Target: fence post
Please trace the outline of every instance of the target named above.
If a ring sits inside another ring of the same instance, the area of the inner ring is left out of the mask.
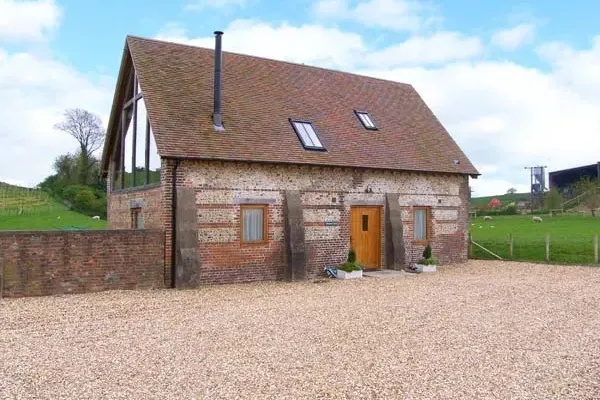
[[[598,235],[597,233],[594,237],[593,243],[594,247],[594,264],[598,264]]]
[[[550,261],[550,234],[547,234],[546,237],[546,262],[549,263]]]
[[[472,240],[470,232],[468,234],[468,259],[471,259],[472,257]]]
[[[512,260],[513,256],[513,235],[511,232],[509,235],[509,256]]]

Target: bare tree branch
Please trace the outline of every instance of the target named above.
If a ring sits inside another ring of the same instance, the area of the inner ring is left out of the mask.
[[[54,125],[54,128],[67,133],[78,141],[80,149],[79,156],[80,160],[79,183],[86,184],[88,180],[90,171],[94,164],[95,160],[92,154],[99,149],[102,145],[106,134],[102,126],[102,123],[99,117],[83,109],[77,108],[65,110],[63,121]]]
[[[81,150],[89,157],[102,146],[105,135],[105,132],[102,126],[102,123],[99,117],[83,109],[76,108],[66,110],[64,114],[64,120],[53,127],[67,133],[77,140]]]

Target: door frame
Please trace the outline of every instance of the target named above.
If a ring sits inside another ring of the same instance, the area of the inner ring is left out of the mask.
[[[384,223],[383,218],[383,205],[372,205],[374,204],[364,205],[356,204],[350,206],[349,219],[349,224],[348,229],[349,239],[352,235],[352,210],[355,208],[373,208],[378,209],[379,219],[379,230],[378,228],[379,235],[378,237],[377,266],[368,268],[370,267],[365,268],[366,271],[370,271],[381,270],[382,268],[383,259],[382,255],[383,247]],[[352,245],[351,240],[349,245]]]

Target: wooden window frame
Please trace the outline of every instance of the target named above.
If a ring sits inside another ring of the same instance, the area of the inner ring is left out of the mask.
[[[268,235],[269,231],[268,226],[268,204],[245,204],[240,206],[240,221],[239,240],[242,245],[260,245],[268,243],[269,240]],[[257,241],[245,241],[243,236],[244,230],[244,210],[248,209],[261,209],[263,212],[263,240]]]
[[[413,239],[413,243],[417,245],[426,245],[430,243],[432,231],[432,212],[431,207],[427,206],[415,206],[412,213],[413,219],[413,230],[412,235]],[[415,228],[415,222],[416,220],[415,215],[417,210],[424,210],[426,213],[426,239],[422,240],[418,240],[414,238]]]
[[[142,225],[143,223],[143,217],[142,208],[138,207],[136,207],[130,209],[131,217],[131,229],[140,230],[138,229],[143,229],[143,226],[141,227],[137,225],[138,217],[140,214],[142,218]]]

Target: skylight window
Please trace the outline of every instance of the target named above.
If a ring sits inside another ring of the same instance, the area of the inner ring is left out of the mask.
[[[355,113],[365,128],[371,130],[377,130],[377,128],[370,115],[368,112],[360,111],[356,111],[355,109]]]
[[[300,139],[305,149],[320,150],[325,150],[314,129],[311,122],[294,120],[290,120],[295,131],[297,135]]]

